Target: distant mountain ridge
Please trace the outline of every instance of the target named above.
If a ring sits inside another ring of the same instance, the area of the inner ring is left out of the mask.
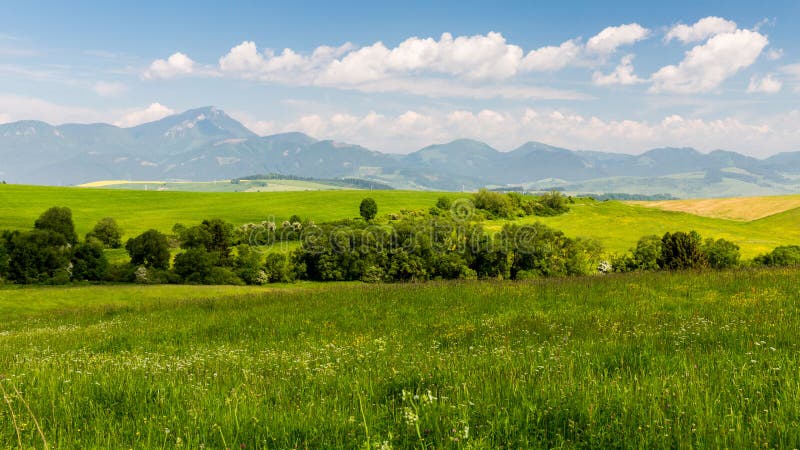
[[[531,141],[510,152],[501,152],[482,142],[465,139],[429,146],[405,155],[381,153],[356,145],[316,139],[301,133],[286,133],[263,137],[256,134],[218,108],[205,106],[131,128],[121,128],[106,124],[71,124],[54,126],[38,121],[23,121],[0,125],[0,179],[15,183],[70,185],[105,179],[191,180],[198,181],[234,178],[259,173],[280,173],[313,178],[356,178],[386,183],[396,188],[455,190],[505,186],[528,189],[556,189],[586,193],[625,192],[633,194],[670,194],[680,197],[800,193],[800,153],[782,153],[762,160],[733,152],[718,150],[705,154],[690,148],[658,148],[636,155],[589,151],[575,151]]]

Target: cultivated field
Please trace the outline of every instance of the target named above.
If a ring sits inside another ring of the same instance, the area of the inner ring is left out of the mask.
[[[706,217],[745,221],[757,220],[793,209],[800,208],[800,195],[780,196],[700,199],[641,202],[631,202],[629,203],[671,211],[678,211]]]
[[[549,280],[533,282],[457,282],[416,285],[301,285],[286,289],[169,287],[43,288],[0,290],[0,378],[7,402],[0,409],[0,447],[74,448],[274,448],[433,447],[437,448],[618,447],[793,447],[800,441],[800,351],[800,293],[795,269],[691,274],[666,273]]]

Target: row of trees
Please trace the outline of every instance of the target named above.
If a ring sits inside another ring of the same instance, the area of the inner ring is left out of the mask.
[[[21,284],[42,283],[60,284],[75,281],[218,284],[261,284],[296,280],[333,281],[358,280],[369,282],[483,278],[522,279],[534,277],[584,275],[598,272],[620,272],[662,270],[725,269],[741,265],[739,246],[724,239],[704,239],[694,231],[642,237],[629,252],[604,262],[602,245],[595,239],[571,238],[538,222],[531,225],[507,224],[497,233],[485,232],[478,221],[466,220],[459,212],[460,206],[443,197],[430,212],[406,212],[381,221],[376,220],[377,204],[371,199],[365,199],[360,206],[361,218],[315,225],[296,216],[280,227],[291,230],[293,238],[302,242],[294,252],[265,252],[249,227],[237,227],[220,219],[210,219],[193,226],[176,225],[170,236],[153,229],[127,240],[124,247],[130,258],[128,263],[111,265],[106,258],[106,250],[122,247],[122,232],[114,219],[104,218],[81,240],[76,232],[69,208],[51,208],[39,217],[31,230],[3,232],[0,241],[0,278]],[[800,265],[800,246],[783,246],[754,259],[753,264],[769,266]]]

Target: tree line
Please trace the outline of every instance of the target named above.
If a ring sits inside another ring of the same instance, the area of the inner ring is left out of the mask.
[[[743,265],[737,244],[723,239],[704,239],[694,231],[642,237],[630,251],[606,259],[601,243],[595,239],[571,238],[541,223],[505,225],[496,233],[485,231],[480,222],[487,217],[505,217],[538,213],[551,214],[566,210],[569,200],[556,193],[530,199],[518,194],[480,191],[468,202],[441,197],[428,211],[407,211],[378,218],[378,205],[373,199],[364,199],[359,208],[360,217],[318,224],[296,215],[280,224],[268,221],[238,227],[221,219],[207,219],[195,225],[176,224],[169,235],[153,229],[122,242],[123,231],[112,217],[100,220],[82,240],[77,235],[69,208],[51,207],[36,220],[32,230],[2,232],[0,243],[0,280],[21,284],[62,284],[72,282],[171,283],[208,284],[261,284],[299,280],[384,282],[447,279],[515,279],[633,271],[725,269]],[[745,264],[768,266],[800,265],[800,246],[782,246]],[[110,264],[105,250],[124,248],[130,258],[126,263]],[[282,240],[299,241],[294,250],[278,252],[270,245]]]

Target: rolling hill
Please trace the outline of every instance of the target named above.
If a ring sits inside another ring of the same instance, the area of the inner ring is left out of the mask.
[[[286,133],[269,136],[258,136],[218,108],[204,107],[131,128],[100,124],[53,126],[42,122],[26,121],[0,125],[0,180],[16,183],[52,185],[73,185],[102,180],[208,181],[235,178],[258,173],[276,173],[305,177],[331,179],[349,177],[382,182],[400,189],[446,190],[476,189],[483,186],[538,190],[558,189],[566,192],[597,194],[616,192],[635,194],[669,194],[680,198],[786,194],[800,192],[800,153],[782,153],[763,160],[720,149],[706,154],[690,148],[659,148],[637,155],[565,149],[531,141],[511,151],[501,152],[482,142],[466,139],[431,146],[406,154],[386,154],[357,145],[313,138],[301,133]]]
[[[125,239],[152,228],[168,233],[175,223],[192,224],[207,218],[222,218],[238,225],[270,219],[285,220],[294,214],[320,222],[357,217],[359,202],[367,195],[377,200],[380,215],[407,210],[427,209],[435,204],[442,192],[382,191],[365,192],[352,190],[293,192],[164,192],[6,185],[0,185],[0,229],[29,229],[41,213],[51,206],[66,206],[72,209],[78,233],[83,236],[99,219],[108,216],[116,218],[125,232]],[[614,201],[599,202],[580,198],[567,214],[554,217],[526,217],[519,222],[540,221],[573,237],[591,237],[599,239],[609,253],[623,252],[634,245],[641,236],[651,234],[660,235],[668,231],[696,230],[706,237],[726,238],[741,246],[743,257],[750,258],[780,245],[800,244],[800,207],[795,206],[796,197],[786,197],[777,213],[749,221],[704,216]],[[499,230],[506,221],[491,221],[484,224],[488,230]],[[748,211],[752,202],[745,199],[738,199],[738,211]],[[451,193],[450,198],[457,198],[465,194]]]

